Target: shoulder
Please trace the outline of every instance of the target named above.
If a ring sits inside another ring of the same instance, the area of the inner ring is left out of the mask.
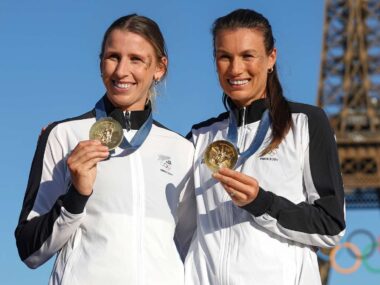
[[[187,135],[186,134],[186,139],[191,140],[194,132],[196,132],[196,133],[203,129],[210,129],[214,127],[217,123],[222,122],[227,119],[228,119],[229,114],[228,112],[224,112],[215,117],[213,117],[206,120],[193,125],[191,129]]]
[[[307,104],[300,103],[294,102],[289,103],[292,115],[303,114],[304,119],[299,119],[299,121],[303,121],[307,126],[310,136],[314,137],[323,136],[321,137],[329,136],[333,135],[334,132],[331,126],[328,118],[324,110],[320,107]],[[293,116],[293,122],[297,121]]]
[[[312,118],[314,119],[326,117],[325,112],[319,107],[313,105],[295,102],[289,102],[290,109],[292,114],[297,113],[301,113],[305,114],[308,118]]]
[[[317,106],[315,106],[307,104],[294,102],[290,102],[289,104],[290,108],[292,114],[302,114],[306,116],[307,121],[309,125],[309,127],[315,128],[319,126],[330,126],[330,124],[327,116],[323,109]]]
[[[204,121],[198,123],[193,125],[190,132],[186,135],[186,138],[189,139],[191,138],[193,132],[198,132],[203,129],[210,129],[212,128],[217,124],[224,121],[224,120],[228,119],[229,114],[228,112],[224,112],[215,117],[213,117]]]
[[[191,144],[185,137],[178,133],[174,131],[155,120],[153,120],[153,124],[155,128],[155,133],[162,138],[166,138],[175,140],[182,143],[191,145]]]
[[[202,128],[209,127],[215,124],[216,123],[221,122],[227,119],[229,115],[229,113],[228,112],[224,112],[215,117],[211,118],[201,122],[193,125],[192,128],[192,130],[197,130]]]
[[[37,144],[34,158],[43,157],[48,144],[59,148],[63,146],[57,141],[59,140],[58,129],[62,126],[66,129],[65,124],[69,122],[73,122],[77,121],[80,122],[84,120],[89,119],[94,117],[94,111],[90,111],[86,113],[75,117],[69,118],[51,123],[46,126],[41,132],[39,136]]]
[[[83,122],[88,119],[91,119],[95,117],[95,113],[94,110],[92,110],[78,116],[68,118],[58,121],[53,122],[47,125],[48,126],[42,130],[39,141],[46,141],[50,134],[55,131],[58,127],[63,126],[68,123],[75,122],[79,123]]]

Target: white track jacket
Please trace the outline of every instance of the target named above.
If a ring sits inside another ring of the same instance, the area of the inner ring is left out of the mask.
[[[228,120],[228,113],[224,113],[217,117],[194,126],[190,135],[196,149],[194,163],[198,227],[185,262],[186,285],[246,285],[250,284],[265,285],[312,285],[321,283],[319,273],[316,251],[319,247],[332,247],[339,241],[345,230],[344,205],[344,194],[334,135],[324,112],[319,108],[302,104],[290,103],[293,126],[277,149],[263,156],[259,154],[270,141],[271,129],[269,129],[263,144],[255,154],[247,159],[237,170],[258,179],[260,189],[257,199],[243,208],[234,205],[223,187],[212,178],[212,174],[203,161],[203,155],[206,148],[211,142],[227,138]],[[258,100],[246,108],[234,111],[238,118],[238,145],[241,151],[246,150],[251,143],[258,127],[262,113],[266,109],[264,100]]]
[[[88,198],[79,194],[70,183],[70,173],[66,164],[67,156],[81,140],[88,140],[90,128],[95,121],[94,110],[81,116],[52,124],[41,134],[33,161],[20,219],[15,234],[20,257],[30,268],[36,268],[56,254],[56,259],[49,284],[76,285],[166,284],[179,285],[184,283],[184,270],[180,254],[185,255],[195,228],[195,205],[192,174],[193,145],[183,137],[165,128],[155,121],[149,134],[142,146],[131,154],[118,148],[111,158],[97,164],[97,175],[92,195]],[[128,124],[132,129],[132,133],[139,129],[148,116],[149,110],[131,112]],[[113,107],[105,96],[106,113],[125,126],[124,116],[122,111]]]

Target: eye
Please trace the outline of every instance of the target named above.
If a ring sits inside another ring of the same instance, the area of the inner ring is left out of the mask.
[[[130,59],[132,63],[144,63],[144,60],[140,57],[136,56],[132,56]]]
[[[243,53],[242,56],[243,60],[248,61],[252,61],[257,59],[261,57],[258,53],[254,52],[246,52],[248,53]]]
[[[251,60],[255,58],[256,58],[256,56],[252,54],[244,54],[243,57],[243,59],[247,60]]]
[[[118,61],[119,59],[119,55],[115,53],[109,53],[111,54],[106,54],[105,59],[108,59],[114,61]]]
[[[220,60],[229,60],[230,58],[230,56],[226,54],[221,54],[217,56],[217,59]]]

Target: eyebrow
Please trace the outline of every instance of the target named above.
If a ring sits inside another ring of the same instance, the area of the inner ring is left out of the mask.
[[[259,53],[257,50],[253,49],[246,49],[248,50],[244,50],[239,53],[239,54],[252,53],[256,54]],[[223,49],[218,49],[217,48],[216,53],[222,53],[231,54],[231,53]]]
[[[134,52],[130,52],[129,54],[128,52],[128,56],[133,56],[140,57],[144,59],[147,59],[148,61],[152,61],[152,56],[149,54],[147,55],[139,53]],[[115,49],[114,51],[112,48],[108,48],[108,50],[103,53],[106,54],[114,54],[112,53],[120,54],[120,52]]]
[[[143,63],[148,67],[150,67],[152,63],[153,62],[152,57],[150,54],[146,55],[144,55],[136,53],[131,53],[127,55],[132,56],[134,56],[139,57],[143,59]]]

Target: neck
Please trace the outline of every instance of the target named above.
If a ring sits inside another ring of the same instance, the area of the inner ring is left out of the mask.
[[[236,107],[241,108],[250,106],[253,102],[258,100],[266,98],[266,93],[264,92],[261,96],[257,97],[249,98],[245,100],[238,100],[230,98],[230,99],[234,104]]]

